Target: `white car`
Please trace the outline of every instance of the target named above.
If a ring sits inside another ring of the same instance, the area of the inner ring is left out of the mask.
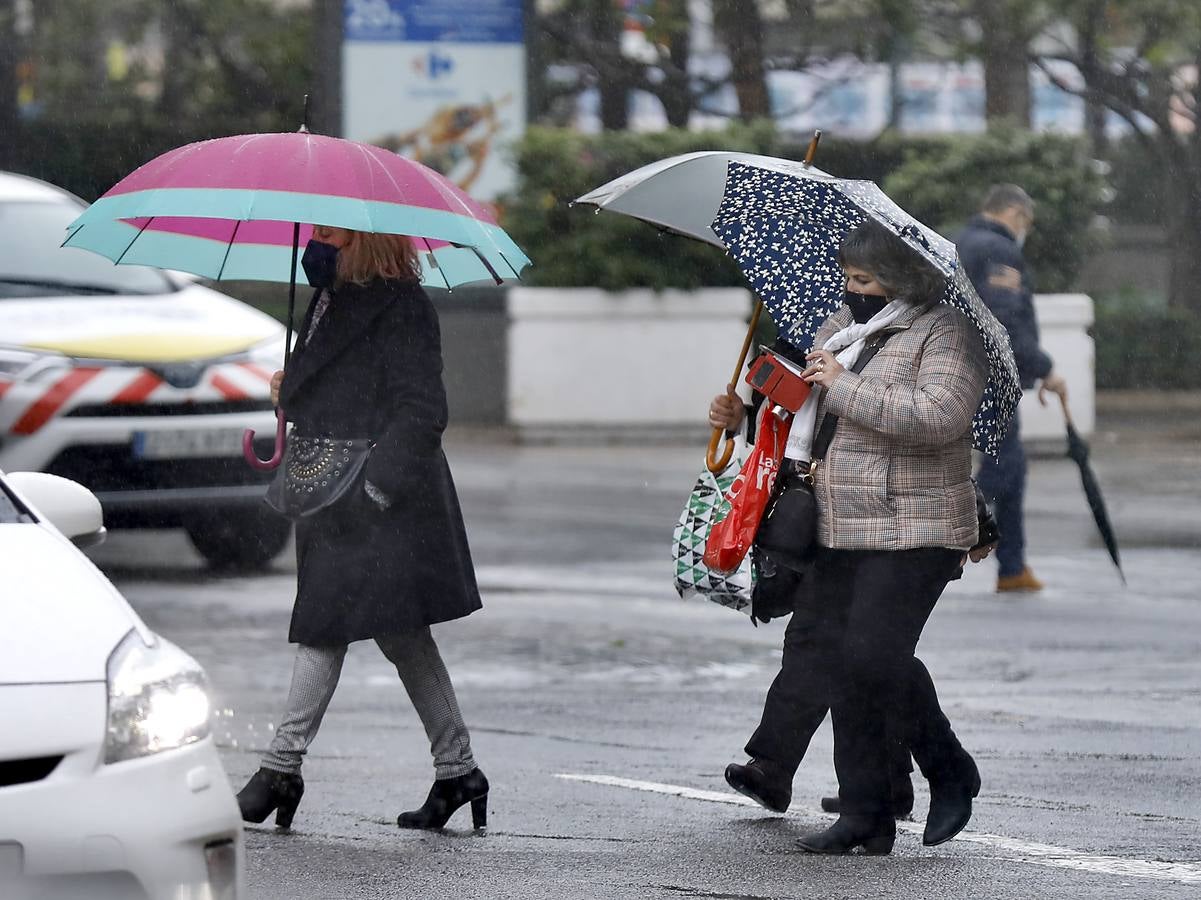
[[[34,179],[0,172],[0,470],[49,472],[83,483],[100,497],[109,527],[184,527],[200,553],[215,565],[246,567],[263,566],[285,547],[290,525],[264,506],[262,499],[270,475],[252,469],[242,458],[241,435],[247,426],[257,431],[259,456],[270,457],[276,426],[268,389],[271,373],[282,366],[285,330],[274,318],[186,278],[148,267],[118,265],[86,251],[61,248],[67,226],[85,206],[71,194]]]
[[[209,692],[203,669],[183,651],[149,631],[117,591],[67,537],[84,543],[102,535],[100,502],[79,484],[41,473],[0,474],[0,730],[0,898],[48,897],[82,900],[102,897],[231,900],[244,896],[244,843],[239,811],[210,734]]]

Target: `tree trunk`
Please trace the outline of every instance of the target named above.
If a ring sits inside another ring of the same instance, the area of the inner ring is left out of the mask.
[[[1024,25],[1007,5],[993,0],[981,0],[977,4],[978,20],[984,35],[981,44],[985,89],[985,116],[989,124],[1005,121],[1023,128],[1030,127],[1032,102],[1029,74],[1028,48],[1030,37]]]
[[[629,123],[630,86],[625,78],[615,74],[615,77],[604,77],[598,86],[599,92],[599,112],[602,129],[617,131],[627,130]]]
[[[189,95],[196,69],[192,63],[194,56],[194,45],[186,24],[173,3],[163,4],[160,18],[163,37],[163,70],[161,74],[160,91],[157,105],[160,115],[167,121],[177,120],[182,114],[186,114],[186,99]]]
[[[545,49],[545,39],[538,22],[537,0],[522,0],[524,62],[525,60],[526,116],[527,123],[534,123],[550,112],[547,92],[544,87],[546,66]]]
[[[1168,301],[1170,307],[1190,310],[1201,315],[1201,182],[1201,171],[1194,173],[1191,187],[1175,181],[1172,186],[1173,207],[1171,212],[1169,240],[1170,262]]]
[[[342,55],[343,33],[343,0],[315,0],[313,26],[313,64],[314,77],[310,92],[310,102],[308,128],[317,133],[341,137],[343,132],[342,109]]]
[[[17,154],[19,147],[19,131],[20,124],[18,116],[16,67],[20,58],[15,24],[16,16],[15,0],[0,0],[0,169],[17,169]]]
[[[1170,236],[1171,264],[1169,282],[1169,305],[1176,308],[1189,309],[1201,315],[1201,128],[1194,128],[1192,132],[1180,135],[1162,134],[1157,136],[1158,140],[1173,143],[1173,167],[1169,169],[1170,189],[1173,205]],[[1201,86],[1194,89],[1194,95],[1201,95]]]
[[[669,57],[670,67],[664,69],[665,77],[656,93],[663,105],[668,124],[676,128],[687,128],[694,105],[691,80],[688,69],[691,51],[691,24],[687,0],[670,0],[666,3],[667,13],[671,21],[682,24],[671,32],[669,40]]]
[[[745,121],[771,116],[770,97],[767,89],[764,50],[763,23],[755,0],[713,0],[714,26],[726,47],[730,58],[732,78],[739,105],[739,117]]]
[[[631,85],[627,62],[621,54],[622,15],[612,0],[591,0],[588,11],[588,33],[593,41],[592,62],[598,75],[599,113],[602,129],[607,130],[626,130],[629,122],[629,96]]]

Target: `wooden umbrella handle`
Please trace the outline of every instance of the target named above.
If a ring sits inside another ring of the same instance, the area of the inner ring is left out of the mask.
[[[711,436],[706,457],[706,464],[709,471],[715,474],[722,472],[729,463],[734,451],[734,443],[732,439],[726,439],[724,450],[719,458],[717,454],[724,431],[720,428],[715,428]],[[737,384],[749,351],[763,306],[762,300],[757,300],[735,369],[729,383]],[[815,130],[802,164],[809,167],[815,157],[822,134],[821,130]]]
[[[706,464],[709,471],[715,474],[722,472],[729,463],[734,451],[734,440],[727,438],[724,450],[720,458],[716,455],[725,430],[715,427],[711,436],[706,457]],[[763,308],[762,300],[756,300],[746,335],[732,376],[729,383],[737,384],[751,346]]]
[[[806,154],[803,160],[803,165],[807,166],[811,165],[818,149],[818,145],[822,136],[822,131],[819,129],[815,131],[807,150]]]
[[[718,451],[724,432],[723,428],[714,428],[709,443],[706,458],[706,464],[709,471],[715,474],[721,473],[728,465],[735,449],[734,440],[726,438],[724,451],[718,456]]]

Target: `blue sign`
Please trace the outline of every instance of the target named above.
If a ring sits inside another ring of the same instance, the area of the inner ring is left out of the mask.
[[[523,40],[522,0],[344,0],[344,37],[350,41],[497,43],[520,44]]]

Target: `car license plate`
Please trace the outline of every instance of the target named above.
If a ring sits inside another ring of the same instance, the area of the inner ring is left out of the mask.
[[[140,459],[154,459],[224,457],[239,456],[242,452],[242,429],[197,429],[193,430],[165,430],[135,432],[133,444],[133,455]]]
[[[0,884],[14,879],[22,874],[23,866],[23,848],[21,844],[13,842],[0,842]]]

